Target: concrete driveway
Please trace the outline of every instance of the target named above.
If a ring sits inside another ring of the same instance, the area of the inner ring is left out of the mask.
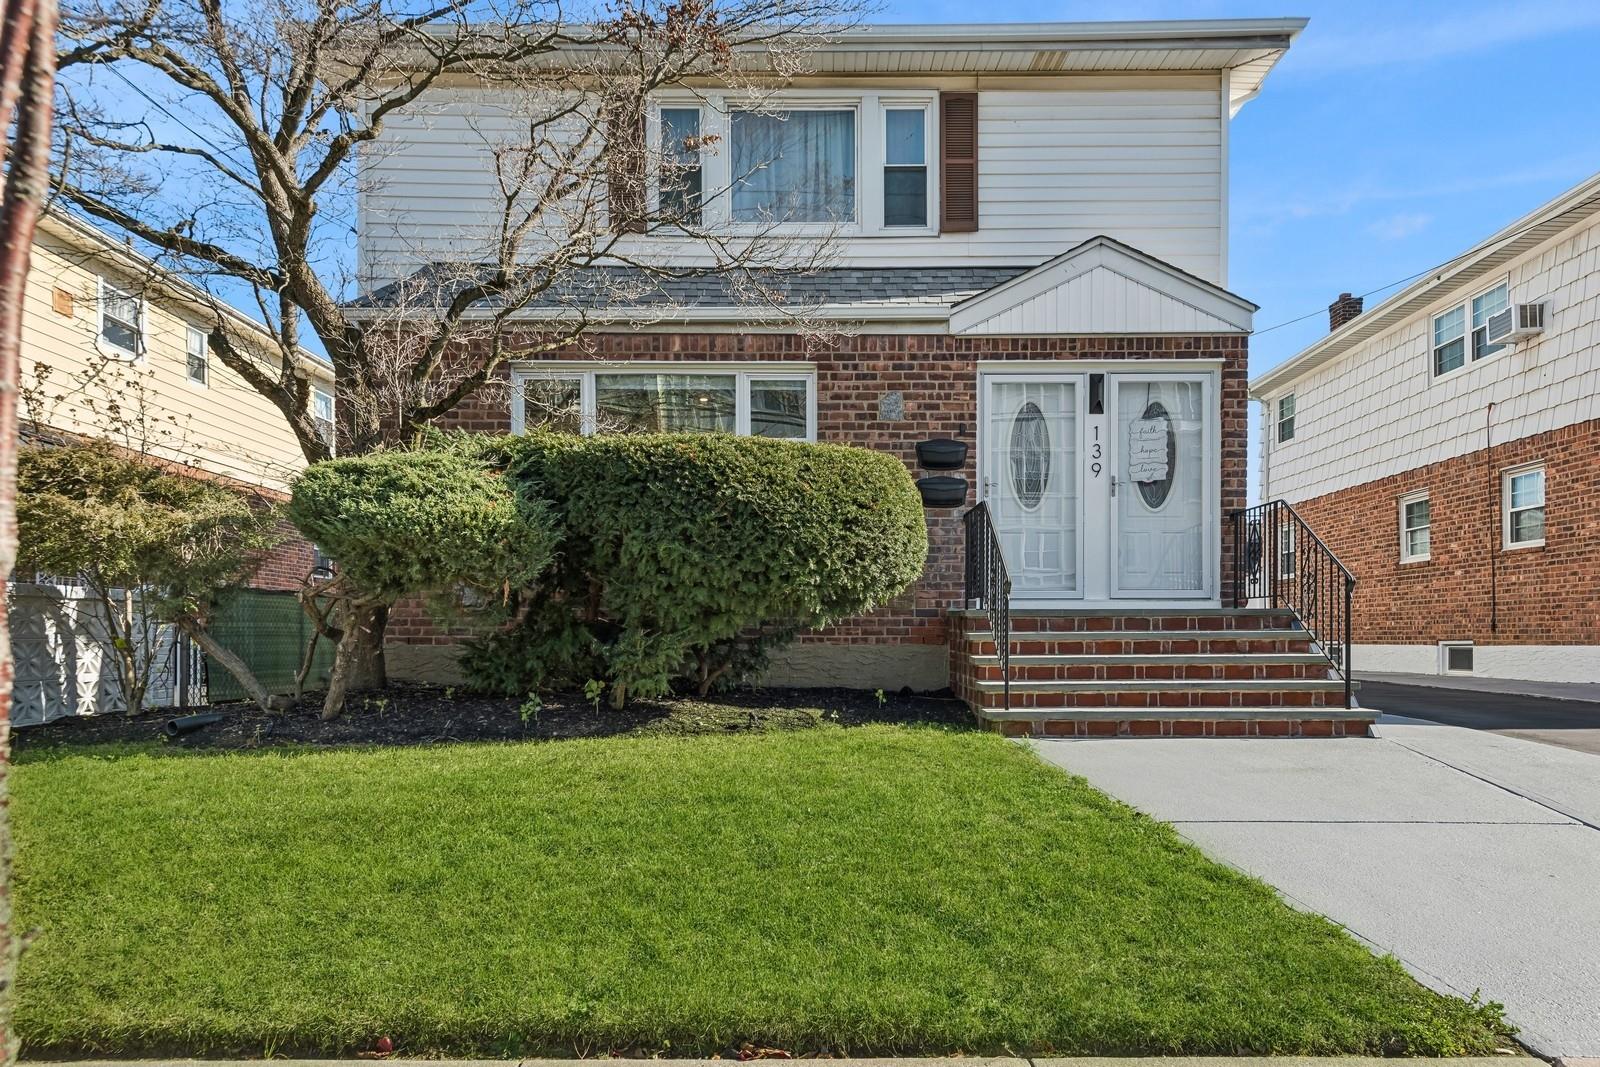
[[[1377,726],[1379,737],[1337,740],[1103,740],[1030,741],[1041,756],[1148,814],[1171,823],[1209,855],[1273,884],[1294,905],[1328,916],[1380,951],[1393,954],[1422,982],[1443,992],[1500,1001],[1530,1047],[1548,1057],[1600,1056],[1600,756],[1446,725]]]

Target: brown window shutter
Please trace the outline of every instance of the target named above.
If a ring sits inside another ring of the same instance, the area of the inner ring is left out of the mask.
[[[940,92],[940,149],[941,159],[940,232],[975,232],[978,228],[978,94],[974,92]]]
[[[612,224],[619,232],[643,233],[646,229],[646,192],[647,186],[645,142],[646,135],[644,108],[619,107],[612,110],[608,116],[606,132],[611,147],[607,162],[608,209]]]

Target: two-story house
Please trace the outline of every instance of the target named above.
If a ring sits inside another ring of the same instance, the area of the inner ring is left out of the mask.
[[[1355,664],[1358,670],[1589,682],[1600,678],[1600,177],[1596,175],[1490,236],[1371,309],[1346,293],[1330,307],[1330,334],[1250,383],[1262,407],[1262,497],[1288,499],[1357,574]]]
[[[781,320],[756,314],[707,278],[686,279],[655,323],[607,326],[603,308],[582,349],[514,366],[515,397],[470,404],[457,417],[473,427],[520,431],[552,409],[583,433],[609,425],[711,430],[860,445],[892,451],[929,482],[930,557],[923,580],[896,604],[808,637],[785,654],[769,681],[935,690],[950,685],[1015,731],[1130,731],[1129,716],[1204,733],[1230,714],[1242,734],[1257,711],[1278,721],[1342,703],[1327,660],[1280,617],[1228,608],[1232,556],[1226,515],[1245,505],[1247,348],[1255,305],[1228,290],[1229,125],[1305,25],[1300,19],[1124,23],[869,26],[837,33],[757,111],[712,84],[658,92],[645,116],[652,143],[681,143],[707,222],[736,229],[785,205],[796,242],[826,224],[837,242],[826,263],[786,283],[819,316],[854,326],[820,346]],[[504,90],[457,85],[425,95],[410,115],[391,115],[370,162],[360,204],[361,274],[376,305],[429,265],[470,257],[471,236],[497,208],[480,120]],[[1011,663],[1000,662],[990,621],[972,606],[1005,597],[1012,627],[1038,639],[1005,644]],[[669,236],[644,235],[626,245],[629,257],[695,263],[696,250]],[[975,572],[972,542],[994,534],[1010,592]],[[917,445],[937,439],[966,446],[948,471],[920,462]],[[428,658],[426,648],[394,648],[391,671]],[[396,625],[399,643],[435,641],[425,628]],[[555,302],[525,310],[531,331],[541,315],[571,314]],[[1246,624],[1266,630],[1252,643],[1229,631]]]
[[[93,438],[109,440],[127,453],[190,476],[223,481],[268,500],[285,498],[290,478],[305,466],[305,458],[282,412],[212,354],[207,340],[221,316],[234,345],[257,354],[268,368],[277,361],[277,342],[261,324],[76,216],[52,209],[41,216],[33,244],[23,312],[19,419],[24,439],[46,444]],[[104,635],[64,575],[68,585],[15,583],[9,620],[17,664],[14,722],[21,724],[121,707]],[[260,562],[249,583],[252,589],[281,592],[300,589],[316,562],[314,546],[293,532]],[[319,424],[331,442],[334,432],[332,367],[307,351],[299,355]],[[180,689],[175,652],[150,690],[151,704],[197,697],[197,690]],[[211,694],[235,695],[230,678],[212,671]],[[301,610],[289,597],[285,617],[296,623]],[[284,658],[299,662],[293,640]],[[253,659],[248,638],[237,649]]]

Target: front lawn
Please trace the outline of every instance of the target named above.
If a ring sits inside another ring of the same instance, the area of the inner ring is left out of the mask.
[[[19,924],[39,931],[22,964],[16,1022],[27,1054],[352,1053],[388,1034],[401,1055],[601,1054],[612,1050],[714,1055],[747,1041],[801,1052],[1322,1053],[1484,1054],[1500,1043],[1497,1011],[1434,995],[1323,920],[1292,911],[1263,886],[1204,859],[1167,827],[1133,813],[1005,741],[969,731],[871,726],[709,738],[628,737],[543,743],[207,754],[100,748],[25,751],[14,774]]]

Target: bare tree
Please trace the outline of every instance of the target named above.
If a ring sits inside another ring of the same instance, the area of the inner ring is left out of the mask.
[[[0,165],[6,171],[0,199],[0,582],[9,582],[16,562],[17,393],[19,380],[23,302],[34,233],[47,180],[51,135],[53,85],[56,66],[55,37],[57,15],[54,0],[5,0],[0,6],[0,118],[12,131],[14,142],[0,140]],[[0,598],[0,1066],[13,1063],[17,1047],[12,1010],[19,938],[14,928],[10,894],[12,859],[8,785],[11,709],[14,673],[5,598]]]
[[[551,0],[269,0],[232,7],[219,0],[75,0],[64,10],[62,142],[56,165],[59,195],[77,209],[148,244],[188,277],[252,299],[280,342],[277,359],[253,357],[220,319],[209,341],[215,356],[281,409],[309,461],[331,454],[309,407],[309,386],[295,356],[304,329],[315,335],[335,366],[340,454],[403,442],[502,376],[506,361],[572,348],[606,309],[644,303],[659,317],[668,303],[638,291],[687,273],[736,277],[744,300],[789,310],[781,277],[814,268],[827,253],[825,235],[803,243],[773,239],[775,224],[719,230],[704,224],[706,200],[721,194],[688,186],[695,156],[719,150],[713,136],[659,143],[644,128],[650,95],[667,86],[713,85],[757,108],[836,29],[857,19],[859,0],[623,0],[576,16]],[[389,123],[440,109],[461,86],[489,87],[489,100],[467,114],[487,162],[481,218],[463,232],[453,262],[431,264],[362,304],[348,262],[350,204],[363,184],[380,181]],[[360,644],[358,684],[382,684],[383,610],[350,610],[337,619],[336,635]],[[641,234],[667,234],[696,245],[695,267],[670,267],[642,252]],[[559,308],[533,331],[511,329],[533,305]]]

